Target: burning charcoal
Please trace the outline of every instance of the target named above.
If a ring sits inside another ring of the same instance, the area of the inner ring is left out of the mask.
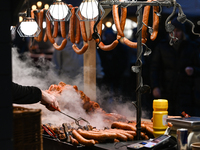
[[[63,133],[62,133],[58,135],[58,138],[63,141],[66,141],[67,139],[65,134]]]

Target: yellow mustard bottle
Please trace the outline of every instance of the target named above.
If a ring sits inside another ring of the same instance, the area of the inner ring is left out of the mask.
[[[154,132],[153,130],[154,137],[157,137],[164,134],[168,124],[167,123],[168,111],[167,112],[168,108],[168,100],[164,99],[155,99],[157,100],[153,100],[153,128]]]

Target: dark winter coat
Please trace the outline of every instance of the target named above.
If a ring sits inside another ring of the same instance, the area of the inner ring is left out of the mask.
[[[39,102],[41,100],[42,94],[40,89],[36,87],[30,86],[25,86],[19,85],[15,83],[12,83],[12,89],[13,99],[13,103],[20,104],[30,104]]]
[[[160,42],[156,47],[152,54],[150,78],[151,78],[151,88],[158,87],[161,89],[161,97],[168,99],[169,105],[169,114],[174,115],[179,115],[183,111],[188,111],[188,113],[192,113],[192,108],[193,103],[192,102],[194,98],[193,95],[194,80],[199,74],[199,55],[198,50],[196,46],[197,45],[190,41],[182,41],[179,48],[177,50],[170,46],[168,41],[165,40]],[[194,71],[193,76],[188,76],[185,71],[185,67],[193,67]]]

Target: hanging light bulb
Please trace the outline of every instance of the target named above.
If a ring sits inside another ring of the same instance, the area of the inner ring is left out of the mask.
[[[89,0],[91,1],[86,1],[81,3],[80,7],[81,11],[81,15],[86,18],[91,19],[97,17],[98,13],[98,2],[94,0]]]
[[[104,14],[105,12],[100,4],[97,3],[100,3],[95,0],[83,0],[83,1],[80,5],[76,12],[76,14],[79,19],[79,20],[84,21],[89,21],[96,20],[98,19],[99,11],[100,13],[100,19]],[[100,8],[100,12],[99,10]]]
[[[68,7],[66,3],[62,2],[62,0],[56,0],[49,8],[46,14],[48,18],[52,21],[68,21],[71,15],[71,12]]]
[[[20,24],[17,30],[17,31],[21,38],[22,37],[37,37],[39,34],[41,30],[38,25],[36,21],[32,18],[30,16],[30,9],[27,9],[27,17],[25,17],[23,21]]]
[[[35,34],[37,30],[38,26],[36,22],[33,20],[25,20],[27,21],[23,21],[21,24],[21,31],[26,35],[30,36]]]

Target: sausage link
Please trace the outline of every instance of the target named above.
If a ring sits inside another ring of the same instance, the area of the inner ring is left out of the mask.
[[[35,19],[34,11],[36,10],[31,10],[31,18]]]
[[[94,27],[95,21],[90,21],[90,34],[88,40],[91,41],[93,39],[92,34],[94,33],[93,29]]]
[[[85,23],[84,21],[80,21],[81,34],[83,39],[83,41],[87,42],[87,36],[86,32]],[[81,20],[82,20],[82,15],[81,17],[80,10],[78,13],[80,14],[78,14]]]
[[[78,133],[84,137],[84,138],[88,139],[92,139],[100,141],[103,141],[107,139],[108,138],[108,134],[105,132],[97,132],[91,133],[93,132],[84,131],[80,129],[78,129]]]
[[[118,45],[119,41],[117,40],[113,41],[111,44],[107,45],[103,45],[105,44],[102,42],[99,43],[99,48],[105,51],[109,51],[113,49]]]
[[[74,138],[70,135],[69,135],[72,145],[76,146],[79,145],[79,142]]]
[[[123,41],[127,46],[128,46],[132,48],[137,48],[137,42],[133,42],[129,40],[125,37],[124,36]]]
[[[45,32],[43,40],[45,42],[47,42],[48,38],[46,32]]]
[[[156,38],[158,33],[159,27],[159,16],[154,12],[159,12],[159,6],[153,6],[153,32],[151,36],[150,37],[150,38],[153,42]]]
[[[55,42],[54,38],[52,37],[51,28],[51,23],[47,16],[46,17],[46,33],[49,40],[53,45]]]
[[[53,37],[56,38],[58,33],[58,25],[59,25],[58,21],[54,21],[54,28],[53,33]]]
[[[75,42],[77,45],[80,41],[80,33],[81,35],[80,26],[80,22],[77,16],[76,19],[76,31]]]
[[[153,135],[153,128],[147,125],[146,126],[146,131],[149,135]]]
[[[75,130],[73,130],[72,133],[75,138],[79,143],[84,145],[87,146],[92,146],[96,143],[95,142],[92,138],[92,140],[88,140],[86,139],[82,136]]]
[[[83,47],[80,49],[75,45],[77,44],[73,44],[72,47],[74,51],[78,54],[83,54],[88,48],[88,43],[84,43]]]
[[[146,6],[144,7],[143,16],[143,21],[142,19],[143,23],[145,23],[147,25],[148,25],[149,15],[151,6]],[[142,31],[142,43],[146,43],[147,39],[147,27],[144,25],[143,24]],[[150,2],[153,0],[149,0],[146,2]]]
[[[40,32],[38,36],[33,38],[35,39],[35,40],[39,42],[42,41],[43,33],[43,16],[44,12],[43,14],[44,10],[42,9],[41,8],[40,12],[37,13],[37,21],[40,28]]]
[[[117,139],[121,141],[127,141],[128,139],[129,138],[125,135],[121,133],[116,133],[117,135]]]
[[[87,42],[87,36],[86,32],[85,23],[84,21],[80,21],[81,34],[84,41]]]
[[[97,25],[97,29],[98,33],[100,36],[101,38],[102,32],[102,21],[103,23],[102,18]]]
[[[110,132],[117,132],[122,133],[120,132],[124,133],[127,133],[133,135],[131,136],[136,136],[136,131],[127,130],[119,129],[108,129],[112,131]]]
[[[121,7],[121,11],[120,24],[122,32],[124,31],[126,21],[127,13],[127,8],[125,7]]]
[[[119,16],[118,11],[118,5],[113,5],[112,9],[113,17],[114,22],[119,35],[122,37],[124,37],[124,34],[120,26]]]
[[[119,122],[113,122],[111,126],[111,128],[117,128],[121,129],[128,130],[136,131],[136,128],[134,126],[127,124],[129,123]]]
[[[67,43],[67,39],[65,37],[65,40],[64,38],[61,44],[62,45],[57,45],[57,43],[54,43],[53,46],[56,50],[60,50],[64,49]]]
[[[72,43],[75,43],[75,36],[74,32],[75,28],[75,20],[76,22],[75,13],[75,7],[72,7],[71,12],[72,14],[70,19],[69,28],[69,36]]]
[[[147,140],[150,138],[143,132],[141,132],[141,138]]]
[[[63,38],[66,38],[66,34],[65,21],[60,21],[60,25],[61,35]]]

